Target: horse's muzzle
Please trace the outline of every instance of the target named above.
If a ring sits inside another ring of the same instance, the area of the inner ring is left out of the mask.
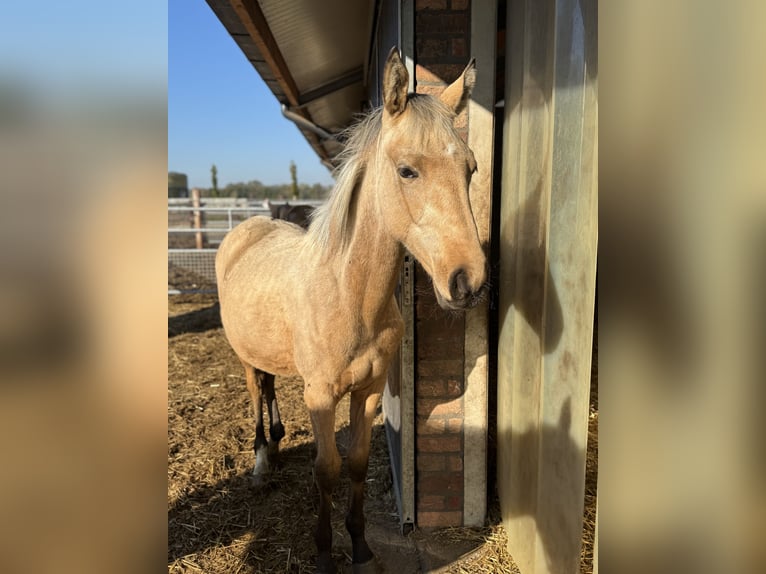
[[[474,307],[484,299],[487,291],[487,283],[483,282],[476,290],[472,287],[468,273],[464,269],[459,268],[450,275],[449,284],[450,300],[445,299],[436,289],[437,299],[440,306],[445,309],[454,310],[466,310]]]

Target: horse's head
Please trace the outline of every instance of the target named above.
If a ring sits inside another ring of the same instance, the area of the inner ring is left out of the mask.
[[[408,72],[394,48],[387,58],[383,79],[383,104],[380,153],[378,157],[379,197],[386,207],[380,211],[390,232],[415,256],[432,278],[438,302],[444,309],[464,309],[476,305],[486,281],[486,263],[469,202],[468,189],[471,177],[477,168],[473,153],[459,135],[454,126],[455,117],[466,105],[475,81],[475,66],[472,60],[459,78],[438,97],[408,94]]]

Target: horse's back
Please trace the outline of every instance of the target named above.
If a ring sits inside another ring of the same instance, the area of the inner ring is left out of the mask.
[[[231,271],[242,259],[244,255],[254,248],[258,247],[259,243],[277,243],[282,242],[289,246],[296,243],[295,239],[304,233],[296,226],[261,216],[255,216],[238,225],[224,237],[216,255],[216,275],[219,287],[225,283]]]

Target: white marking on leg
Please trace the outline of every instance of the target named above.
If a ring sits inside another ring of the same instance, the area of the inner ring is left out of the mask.
[[[270,470],[268,458],[268,446],[263,444],[256,453],[256,459],[255,466],[253,471],[253,475],[258,476],[264,476],[269,474]]]

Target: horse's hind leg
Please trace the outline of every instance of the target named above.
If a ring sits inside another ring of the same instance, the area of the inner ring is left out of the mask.
[[[268,373],[263,373],[263,392],[267,407],[270,420],[268,450],[269,456],[274,460],[278,454],[279,448],[279,442],[285,435],[285,431],[280,416],[274,386],[275,376]]]
[[[264,431],[262,401],[262,389],[263,383],[266,373],[258,370],[243,361],[243,365],[245,369],[246,381],[247,387],[252,399],[256,433],[254,448],[256,460],[252,476],[253,485],[257,488],[261,487],[266,483],[266,478],[270,471],[270,467],[268,457],[268,446]]]

